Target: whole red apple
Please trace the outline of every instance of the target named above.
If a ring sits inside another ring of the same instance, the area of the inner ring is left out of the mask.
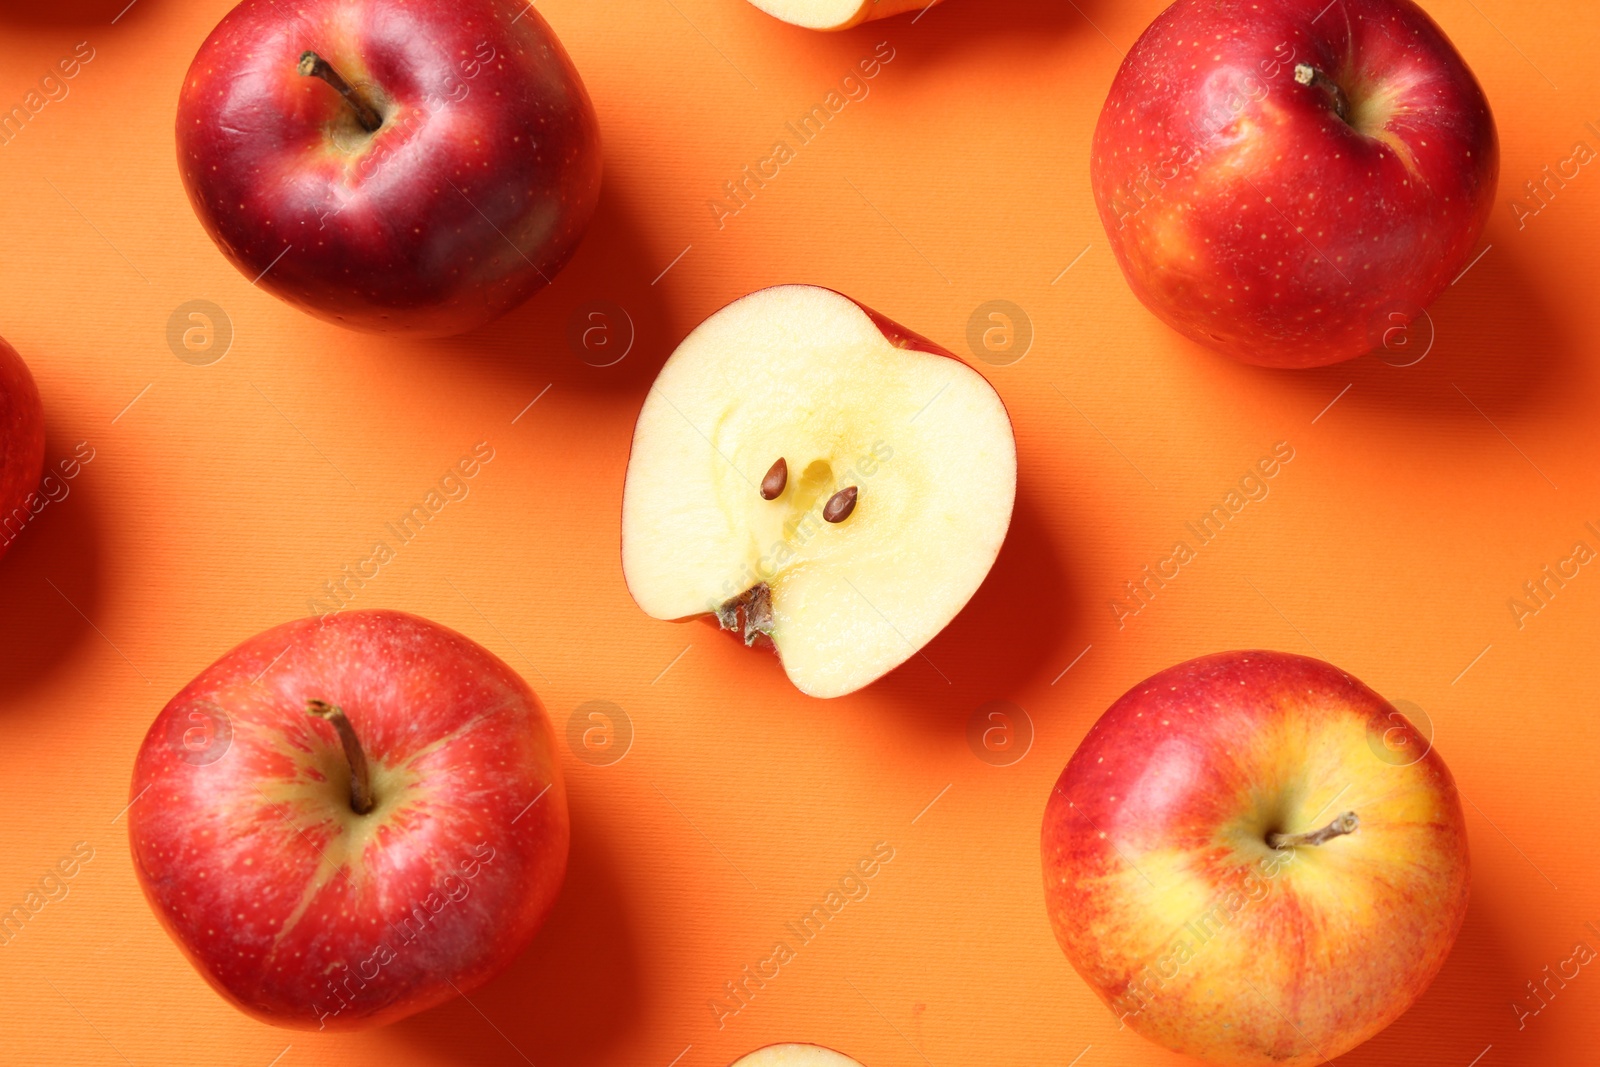
[[[487,981],[525,948],[546,918],[564,878],[570,834],[566,804],[550,723],[529,686],[501,660],[460,634],[411,615],[390,611],[360,611],[294,621],[257,635],[230,651],[191,682],[158,715],[139,752],[132,781],[129,828],[136,873],[155,914],[203,976],[225,997],[256,1018],[284,1027],[344,1029],[378,1025],[424,1010]]]
[[[1469,874],[1466,828],[1454,781],[1436,751],[1397,710],[1360,682],[1322,661],[1277,652],[1237,651],[1202,657],[1162,671],[1126,693],[1094,724],[1065,768],[1044,812],[1042,847],[1047,907],[1057,938],[1074,967],[1126,1026],[1171,1049],[1214,1063],[1297,1067],[1336,1057],[1375,1035],[1405,1011],[1432,981],[1448,954],[1468,908]]]
[[[27,365],[9,344],[0,339],[0,557],[4,554],[30,521],[39,504],[38,490],[43,472],[45,445],[45,429],[40,395]]]
[[[1465,268],[1488,218],[1498,178],[1498,140],[1491,112],[1478,82],[1442,31],[1411,0],[1177,0],[1146,30],[1121,65],[1095,130],[1091,161],[1093,191],[1114,252],[1133,291],[1155,314],[1188,338],[1249,363],[1306,368],[1349,359],[1376,348],[1387,332],[1420,313]]]
[[[518,305],[548,282],[574,252],[597,203],[602,169],[597,120],[578,74],[550,27],[532,5],[514,0],[246,0],[229,13],[202,45],[183,84],[176,125],[179,165],[191,202],[208,233],[243,274],[301,309],[342,325],[375,331],[445,336],[471,329]]]

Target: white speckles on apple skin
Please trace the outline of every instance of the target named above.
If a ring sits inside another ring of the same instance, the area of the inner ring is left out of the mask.
[[[1372,348],[1372,316],[1398,299],[1420,308],[1434,299],[1473,252],[1492,204],[1499,163],[1495,126],[1478,85],[1448,41],[1410,0],[1347,0],[1357,35],[1311,23],[1321,6],[1296,1],[1244,7],[1179,0],[1146,31],[1118,73],[1095,134],[1091,170],[1097,203],[1119,263],[1136,295],[1165,322],[1197,342],[1250,362],[1279,366],[1312,366],[1354,357]],[[1316,90],[1293,83],[1287,73],[1291,54],[1340,72],[1355,93],[1383,101],[1377,114],[1404,115],[1405,122],[1362,133],[1343,123]],[[1190,65],[1195,30],[1221,20],[1230,30],[1219,61]],[[1380,17],[1403,29],[1370,29]]]
[[[569,829],[551,728],[535,696],[509,667],[459,634],[397,612],[353,612],[287,624],[248,640],[207,669],[169,703],[147,734],[136,768],[128,821],[137,874],[157,916],[212,986],[248,1013],[279,1025],[315,1029],[377,1025],[430,1006],[483,982],[523,949],[547,914],[564,876]],[[357,816],[348,805],[348,768],[327,724],[303,712],[312,695],[344,707],[370,759],[378,805],[369,816]],[[227,711],[233,742],[220,759],[199,765],[184,756],[184,712],[200,700]],[[337,989],[329,989],[328,968],[342,968]]]

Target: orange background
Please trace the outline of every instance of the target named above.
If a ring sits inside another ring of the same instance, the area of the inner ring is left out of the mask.
[[[1190,347],[1137,305],[1115,267],[1088,193],[1087,144],[1114,69],[1161,2],[962,0],[830,37],[783,26],[740,0],[540,0],[592,92],[605,135],[606,189],[587,243],[550,289],[500,322],[450,342],[392,342],[343,332],[283,306],[228,267],[191,214],[176,171],[171,126],[182,74],[227,1],[141,0],[112,25],[125,0],[3,0],[0,102],[7,108],[84,39],[96,57],[0,154],[4,210],[0,331],[33,366],[48,410],[50,463],[87,441],[95,457],[0,564],[1,911],[82,840],[95,857],[0,955],[6,1062],[70,1064],[599,1064],[715,1067],[771,1040],[812,1040],[887,1065],[1148,1065],[1177,1061],[1116,1026],[1055,947],[1043,909],[1037,835],[1047,793],[1084,730],[1117,695],[1158,668],[1212,650],[1259,645],[1322,656],[1426,714],[1466,797],[1475,861],[1472,907],[1452,958],[1418,1006],[1345,1063],[1592,1064],[1600,978],[1586,970],[1519,1032],[1511,1003],[1581,938],[1599,947],[1595,691],[1600,562],[1590,564],[1519,630],[1506,602],[1600,523],[1594,321],[1600,173],[1583,172],[1520,229],[1509,200],[1581,139],[1600,148],[1599,15],[1591,1],[1433,0],[1428,6],[1485,83],[1504,141],[1501,190],[1481,260],[1431,309],[1436,341],[1422,362],[1400,369],[1375,358],[1297,374],[1249,369]],[[571,872],[551,923],[513,969],[475,994],[382,1031],[335,1036],[280,1031],[247,1019],[210,992],[155,923],[134,882],[121,811],[135,750],[159,706],[204,666],[246,636],[292,617],[479,440],[497,457],[354,601],[414,611],[467,633],[522,671],[544,698],[560,733],[579,704],[606,699],[626,710],[637,736],[622,762],[596,767],[564,749],[574,821]],[[825,704],[797,695],[774,660],[704,626],[657,623],[636,610],[620,578],[617,514],[633,419],[656,368],[699,319],[748,290],[790,280],[832,285],[963,354],[972,311],[993,298],[1023,307],[1036,335],[1024,359],[984,369],[1014,416],[1022,470],[1014,528],[992,575],[965,612],[916,659],[863,693]],[[1297,456],[1147,609],[1119,629],[1109,603],[1279,440]],[[880,840],[896,857],[755,1000],[720,1029],[707,1003]],[[719,230],[706,203],[884,40],[896,58],[753,202]],[[603,369],[582,362],[566,339],[577,309],[600,299],[626,308],[638,335],[625,360]],[[222,306],[235,334],[225,359],[201,367],[176,359],[165,334],[174,308],[197,298]],[[969,717],[995,699],[1025,708],[1037,737],[1020,763],[992,767],[968,748]]]

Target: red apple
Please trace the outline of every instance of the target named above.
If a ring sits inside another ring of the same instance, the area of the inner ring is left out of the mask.
[[[229,12],[201,47],[184,82],[177,115],[178,161],[191,202],[208,233],[243,274],[303,310],[340,324],[366,330],[441,336],[469,330],[521,303],[549,281],[574,251],[596,206],[602,169],[597,120],[578,74],[549,26],[531,4],[517,0],[247,0]]]
[[[45,431],[41,399],[28,367],[9,344],[0,339],[0,557],[4,554],[42,504],[37,492],[43,472],[45,445]]]
[[[1123,695],[1092,727],[1062,773],[1045,811],[1042,840],[1046,901],[1055,934],[1072,965],[1124,1024],[1165,1047],[1217,1064],[1297,1067],[1339,1056],[1387,1027],[1416,1000],[1441,968],[1465,916],[1470,888],[1466,828],[1455,784],[1441,757],[1401,714],[1364,684],[1322,661],[1276,652],[1240,651],[1202,657],[1162,671]]]
[[[1488,219],[1498,178],[1498,141],[1491,112],[1478,82],[1439,27],[1411,0],[1177,0],[1146,30],[1121,65],[1095,130],[1091,166],[1094,194],[1113,249],[1133,291],[1155,314],[1188,338],[1249,363],[1306,368],[1352,358],[1375,348],[1386,331],[1420,313],[1464,269]]]
[[[388,1023],[485,983],[524,949],[545,920],[564,878],[569,838],[567,807],[550,724],[535,694],[506,664],[467,638],[423,619],[393,611],[359,611],[289,622],[251,638],[211,665],[166,705],[148,732],[134,767],[129,828],[136,873],[155,914],[203,976],[227,999],[257,1018],[283,1027],[348,1029]]]
[[[751,642],[770,639],[791,682],[808,695],[833,698],[859,689],[911,658],[956,616],[986,577],[1009,530],[1016,488],[1016,445],[1003,401],[983,376],[937,345],[836,292],[813,286],[785,284],[751,293],[715,313],[692,332],[662,367],[636,423],[623,497],[622,555],[625,584],[643,611],[663,621],[710,615]]]

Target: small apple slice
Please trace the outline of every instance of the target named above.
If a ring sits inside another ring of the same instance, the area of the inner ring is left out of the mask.
[[[746,643],[769,636],[793,684],[812,697],[840,696],[868,684],[915,654],[961,610],[989,572],[1009,528],[1016,487],[1016,445],[1004,404],[985,378],[946,351],[830,289],[790,284],[754,292],[715,313],[690,334],[663,367],[637,420],[624,491],[622,559],[626,585],[644,612],[665,621],[712,613],[729,629],[743,626]]]
[[[808,29],[835,31],[849,28],[865,22],[930,7],[940,0],[836,0],[749,0],[754,6],[783,21]]]
[[[857,1061],[832,1050],[819,1046],[807,1044],[775,1044],[757,1050],[739,1059],[730,1067],[863,1067]]]

